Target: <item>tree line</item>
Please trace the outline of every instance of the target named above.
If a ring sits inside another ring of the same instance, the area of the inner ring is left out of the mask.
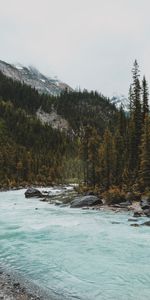
[[[132,189],[142,191],[150,189],[150,128],[149,105],[149,98],[148,85],[145,76],[143,78],[141,83],[140,78],[140,70],[137,61],[135,60],[132,71],[132,83],[129,90],[129,113],[126,115],[122,108],[122,106],[118,112],[117,121],[110,129],[109,125],[105,130],[103,136],[100,136],[97,129],[89,126],[85,127],[81,138],[80,153],[84,163],[84,181],[86,185],[93,186],[97,186],[102,190],[107,190],[113,186],[116,186],[122,189]]]
[[[116,110],[114,106],[109,103],[108,99],[96,92],[79,91],[69,93],[65,90],[60,96],[56,97],[45,95],[41,95],[34,89],[22,83],[13,80],[5,76],[0,71],[0,187],[31,184],[41,184],[46,185],[58,182],[70,181],[72,179],[76,181],[83,180],[83,163],[78,154],[80,139],[81,128],[89,123],[93,128],[95,126],[101,135],[107,124],[114,123]],[[58,114],[68,121],[69,127],[67,131],[63,132],[53,128],[48,125],[44,125],[36,118],[36,113],[39,108],[46,112],[50,113],[53,109]]]

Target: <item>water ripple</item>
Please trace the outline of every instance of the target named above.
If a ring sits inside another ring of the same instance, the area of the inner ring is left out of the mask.
[[[10,267],[24,274],[24,275],[38,284],[47,288],[63,299],[104,300],[145,300],[150,299],[150,233],[149,228],[144,227],[138,228],[133,228],[129,226],[128,220],[130,213],[115,214],[111,212],[105,212],[83,211],[79,209],[60,208],[34,199],[28,200],[24,198],[24,191],[19,191],[9,192],[0,194],[0,262],[6,264]],[[55,193],[62,192],[58,188]],[[117,222],[121,224],[112,224],[112,222]],[[38,206],[38,210],[34,209]]]

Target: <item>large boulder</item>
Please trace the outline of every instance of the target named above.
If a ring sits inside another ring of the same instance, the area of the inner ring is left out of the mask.
[[[150,221],[147,221],[143,223],[142,222],[141,226],[150,226]]]
[[[38,198],[42,198],[43,196],[41,192],[37,189],[33,188],[28,188],[25,193],[25,197],[28,198],[37,197]]]
[[[145,216],[150,217],[150,208],[146,209],[144,209],[144,212]]]
[[[87,207],[89,206],[93,206],[98,204],[102,204],[102,202],[97,196],[91,195],[87,195],[89,196],[83,196],[74,198],[74,199],[75,200],[71,201],[71,208],[79,208],[87,206]]]
[[[150,197],[148,196],[142,196],[141,199],[140,204],[143,210],[150,209]]]
[[[138,218],[138,217],[142,217],[144,214],[142,210],[138,210],[134,211],[133,217]]]

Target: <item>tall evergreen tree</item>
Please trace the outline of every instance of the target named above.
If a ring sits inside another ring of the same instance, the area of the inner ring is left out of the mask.
[[[134,103],[132,102],[134,101],[133,96],[133,90],[132,85],[130,85],[129,92],[129,98],[128,96],[129,102],[129,106],[130,116],[133,110]]]
[[[142,127],[142,119],[141,100],[141,90],[139,78],[140,74],[139,67],[137,62],[135,59],[134,65],[132,70],[133,76],[132,91],[132,108],[130,118],[130,147],[132,154],[131,152],[130,168],[136,172],[138,170],[139,164],[139,147],[141,139]]]
[[[100,137],[96,129],[91,127],[92,126],[88,126],[84,128],[83,127],[82,132],[80,148],[80,155],[83,161],[84,173],[84,182],[92,186],[95,186],[99,179],[98,177],[99,163],[99,158],[98,156],[100,144]]]
[[[145,77],[144,75],[142,82],[142,106],[143,122],[144,122],[146,115],[147,113],[148,115],[149,109],[149,102],[148,104],[149,100],[149,98],[148,85]]]
[[[140,180],[140,184],[143,189],[148,188],[150,188],[150,121],[149,116],[146,116],[145,119],[144,124],[144,128],[142,136],[141,149],[141,158],[139,176]]]
[[[80,129],[81,133],[80,134],[80,140],[81,138],[79,153],[80,151],[80,156],[83,162],[83,166],[84,182],[86,184],[88,184],[89,176],[89,162],[88,164],[89,158],[89,153],[88,148],[90,136],[90,132],[89,127],[82,127],[82,129]]]
[[[114,141],[114,174],[114,181],[115,185],[121,185],[122,181],[122,175],[124,167],[124,164],[125,152],[123,136],[120,134],[119,129],[115,132]]]
[[[114,143],[112,134],[108,128],[107,128],[104,133],[103,142],[101,145],[99,153],[100,159],[100,183],[107,189],[113,184],[114,178],[115,159],[114,148]]]

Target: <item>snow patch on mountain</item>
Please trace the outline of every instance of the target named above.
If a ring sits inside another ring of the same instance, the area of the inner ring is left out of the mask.
[[[62,82],[58,79],[56,77],[52,78],[46,76],[39,72],[35,67],[31,66],[24,66],[20,64],[13,65],[0,60],[0,70],[4,75],[13,79],[14,80],[21,81],[19,82],[24,83],[36,89],[39,93],[43,94],[47,94],[51,95],[56,96],[60,95],[61,92],[67,89],[67,90],[72,91],[72,88],[68,85],[67,84]]]
[[[118,108],[116,109],[120,109],[121,105],[122,107],[124,110],[125,111],[129,111],[129,99],[123,95],[114,94],[112,98],[110,99],[111,103],[112,103]]]

